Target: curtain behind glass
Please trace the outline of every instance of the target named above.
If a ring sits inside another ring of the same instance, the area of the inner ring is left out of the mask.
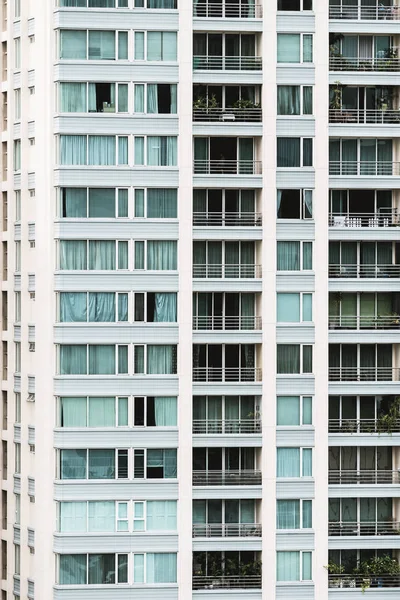
[[[60,345],[60,375],[77,374],[87,374],[87,345]]]
[[[113,322],[116,320],[115,315],[115,292],[99,292],[97,293],[89,293],[89,322]]]
[[[154,313],[153,318],[154,322],[177,322],[177,293],[155,293],[155,300]]]
[[[147,583],[176,583],[177,579],[177,557],[176,553],[148,553],[146,556],[146,561]]]
[[[277,500],[277,529],[300,529],[300,500]]]
[[[116,165],[116,140],[115,136],[98,136],[100,135],[93,136],[89,136],[88,149],[88,165]]]
[[[154,397],[154,406],[155,418],[156,426],[177,426],[177,397]]]
[[[87,397],[60,397],[60,411],[61,427],[87,427]]]
[[[86,292],[62,292],[60,295],[60,322],[87,322],[87,296]]]
[[[60,532],[66,532],[70,533],[85,532],[87,531],[87,502],[60,502]]]
[[[89,374],[116,374],[115,353],[115,345],[89,345]]]
[[[65,218],[87,218],[87,192],[86,188],[63,188],[61,197],[62,207],[62,216]]]
[[[174,374],[176,371],[175,366],[175,346],[171,345],[147,345],[147,374]]]
[[[86,165],[87,161],[87,135],[60,135],[60,165]]]
[[[115,501],[93,501],[89,502],[88,519],[88,532],[115,532]]]
[[[277,552],[277,581],[300,581],[300,552],[294,551],[289,552],[285,551],[286,552]]]
[[[147,218],[177,218],[177,189],[152,188],[147,189]]]
[[[277,63],[300,63],[300,34],[277,34]]]
[[[116,246],[115,241],[104,241],[106,240],[97,241],[89,240],[89,270],[115,270],[116,266]]]
[[[147,270],[176,270],[177,266],[177,241],[153,241],[149,240],[147,243]]]
[[[282,426],[300,426],[300,396],[277,396],[277,425]]]
[[[89,397],[89,420],[88,427],[115,427],[116,419],[115,397]]]
[[[277,477],[300,477],[300,448],[277,448]]]
[[[277,241],[277,271],[285,271],[300,270],[300,243],[297,241],[283,242]]]
[[[277,167],[286,168],[294,167],[292,168],[300,167],[300,138],[295,138],[277,137]]]
[[[147,531],[176,531],[177,525],[177,501],[147,501],[146,510],[147,508]]]
[[[87,583],[87,554],[62,555],[62,553],[59,557],[60,562],[59,567],[59,583],[62,585],[83,585]]]
[[[278,115],[300,115],[300,86],[278,86]]]
[[[79,112],[83,113],[87,111],[86,102],[86,83],[64,83],[60,82],[60,112],[70,112],[74,113]]]

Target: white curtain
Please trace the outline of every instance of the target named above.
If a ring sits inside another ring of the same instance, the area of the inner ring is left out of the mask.
[[[87,502],[60,502],[60,522],[59,531],[62,532],[68,533],[87,532]]]
[[[156,84],[147,84],[147,112],[151,114],[157,114],[158,112],[158,85]]]
[[[148,553],[146,556],[147,583],[177,583],[177,557],[176,553]]]
[[[177,397],[155,397],[154,402],[155,420],[156,426],[177,426]]]
[[[300,552],[295,551],[291,552],[286,551],[282,552],[277,552],[277,581],[300,581]]]
[[[87,83],[66,83],[60,82],[60,112],[72,112],[74,113],[79,112],[83,113],[87,111],[86,102],[86,91]]]
[[[89,502],[88,519],[88,532],[115,532],[115,501],[93,501]]]
[[[177,138],[174,136],[148,136],[147,141],[147,165],[152,166],[177,166]]]
[[[300,529],[300,500],[277,500],[277,529]]]
[[[177,318],[177,295],[174,291],[173,293],[155,293],[155,299],[154,314],[153,316],[154,322],[176,322]]]
[[[177,501],[147,501],[147,531],[176,531],[177,525]]]
[[[115,136],[89,136],[88,151],[88,165],[116,165],[116,140]]]
[[[116,421],[116,410],[115,397],[89,397],[89,427],[115,427]]]
[[[300,477],[300,448],[277,448],[277,477]]]
[[[115,270],[116,266],[116,246],[115,241],[104,241],[106,240],[96,241],[90,240],[89,245],[89,270]]]
[[[85,60],[87,56],[87,35],[86,31],[68,30],[60,30],[60,58],[67,60]]]
[[[87,427],[87,397],[60,397],[60,411],[61,427]]]
[[[172,374],[176,373],[176,346],[172,345],[147,345],[147,374]]]
[[[60,165],[87,165],[87,135],[60,135]]]
[[[87,322],[87,292],[60,292],[60,322]]]
[[[147,243],[147,270],[176,270],[177,266],[177,241],[153,241],[149,240]]]

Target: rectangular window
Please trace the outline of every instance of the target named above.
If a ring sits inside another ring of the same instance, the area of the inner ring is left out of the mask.
[[[14,68],[18,71],[21,67],[21,38],[15,38],[14,41]]]
[[[60,345],[59,357],[60,363],[59,371],[61,375],[89,375],[100,374],[104,375],[119,374],[126,374],[128,371],[128,345]]]
[[[303,138],[277,137],[277,168],[290,168],[309,167],[313,166],[313,138]]]
[[[312,500],[277,500],[277,530],[285,530],[308,529],[312,528]]]
[[[60,270],[88,270],[107,271],[119,269],[124,270],[128,269],[128,248],[129,242],[122,240],[88,240],[61,240],[59,244],[60,250]]]
[[[288,241],[277,241],[277,271],[289,271],[312,270],[312,242]]]
[[[309,11],[313,10],[313,0],[278,0],[278,11]]]
[[[312,397],[308,396],[277,396],[277,426],[289,426],[312,425]]]
[[[128,293],[100,292],[61,292],[59,295],[59,322],[105,322],[128,321]],[[118,308],[118,314],[115,313]]]
[[[146,477],[148,479],[173,479],[177,477],[177,453],[176,449],[154,449],[142,450],[134,449],[134,467],[133,471],[135,479],[142,479]]]
[[[277,322],[287,323],[312,322],[312,294],[290,293],[277,293]]]
[[[310,581],[312,578],[312,552],[287,551],[277,551],[277,582],[304,581]]]
[[[167,32],[147,31],[147,61],[177,61],[177,36],[176,32]]]
[[[13,149],[13,163],[14,171],[20,171],[21,169],[21,140],[14,140]]]
[[[289,34],[277,33],[277,63],[313,63],[313,38],[312,34]]]
[[[122,32],[110,30],[97,31],[75,30],[60,30],[60,58],[67,60],[126,60],[128,56],[128,32]]]
[[[313,213],[313,190],[291,189],[281,189],[277,191],[277,219],[312,219]]]
[[[277,450],[277,478],[289,478],[312,477],[312,448],[289,448],[279,447]]]
[[[14,92],[14,116],[15,120],[20,120],[21,116],[21,89],[15,89]]]
[[[277,344],[277,374],[308,374],[312,373],[312,345],[290,344]]]
[[[134,426],[144,427],[142,426],[153,427],[167,426],[172,427],[177,425],[177,397],[134,397]]]
[[[128,583],[128,554],[77,554],[71,555],[65,554],[59,556],[59,575],[58,582],[62,585],[98,585]]]
[[[303,115],[313,115],[313,86],[286,86],[279,85],[277,88],[277,114],[280,115],[290,116]]]

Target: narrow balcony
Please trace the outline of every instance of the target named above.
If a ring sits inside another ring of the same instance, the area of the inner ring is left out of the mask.
[[[239,123],[252,123],[256,122],[258,123],[262,121],[262,112],[261,108],[193,108],[193,122],[208,122]]]
[[[207,434],[216,435],[214,434],[243,435],[261,433],[261,419],[251,418],[243,419],[209,419],[193,420],[193,434]]]
[[[262,71],[262,58],[259,56],[229,56],[197,55],[193,55],[193,70],[242,71]]]
[[[193,17],[200,18],[204,18],[245,19],[258,19],[262,18],[262,4],[253,4],[249,1],[243,1],[235,3],[231,3],[223,1],[218,3],[205,1],[201,1],[193,3]]]
[[[329,278],[364,278],[368,279],[387,278],[400,278],[400,265],[394,264],[362,264],[364,265],[356,264],[329,264]]]
[[[333,470],[329,469],[329,484],[342,485],[376,485],[380,484],[389,485],[400,485],[400,474],[399,470],[352,470]]]
[[[261,485],[262,481],[262,475],[260,470],[252,469],[245,469],[241,470],[193,470],[193,486],[238,486]]]
[[[192,533],[193,538],[201,537],[206,538],[237,537],[262,537],[262,525],[257,523],[220,523],[216,524],[193,524]]]
[[[196,292],[193,296],[193,330],[198,331],[260,331],[262,324],[262,318],[256,315],[260,300],[259,294],[240,292]]]
[[[261,330],[262,326],[262,318],[257,316],[219,316],[215,315],[207,316],[202,316],[198,315],[193,317],[193,330],[222,331],[244,331]]]
[[[217,160],[199,159],[195,159],[193,163],[193,172],[196,174],[217,174],[224,175],[222,174],[237,175],[262,175],[262,161],[258,160],[238,160],[221,158]]]
[[[354,381],[367,382],[388,381],[393,382],[400,381],[400,368],[391,366],[385,367],[373,366],[369,367],[365,366],[343,366],[337,367],[329,366],[329,381],[344,382]]]
[[[221,279],[256,279],[261,278],[262,270],[261,265],[251,264],[193,264],[193,278],[207,279],[211,278],[212,279],[216,278]]]
[[[194,137],[194,174],[231,175],[257,175],[261,174],[262,168],[261,160],[258,159],[261,151],[258,137],[239,137],[235,136],[229,137],[220,136],[216,137],[208,136],[210,137]]]
[[[400,522],[393,520],[387,521],[339,521],[329,522],[329,536],[371,536],[386,535],[391,536],[400,534]]]
[[[240,382],[244,383],[255,382],[262,382],[262,369],[255,367],[194,367],[192,372],[193,382]]]
[[[329,111],[329,122],[332,124],[338,123],[347,124],[385,125],[400,124],[400,110],[386,109],[385,110],[381,109],[374,110],[374,109],[331,109]]]
[[[329,161],[329,174],[333,176],[383,176],[400,176],[400,162],[384,161]]]
[[[399,224],[398,208],[390,208],[386,209],[381,209],[377,212],[363,212],[345,212],[335,213],[331,212],[329,215],[329,227],[338,228],[378,228],[382,227],[386,228],[400,225]]]
[[[339,434],[365,434],[400,433],[400,418],[391,418],[389,423],[383,416],[375,419],[354,419],[350,418],[334,419],[329,419],[329,433]]]
[[[375,316],[361,315],[329,315],[329,329],[361,330],[385,330],[400,329],[400,315],[390,315],[386,316],[382,315]]]
[[[366,57],[330,56],[329,61],[329,67],[330,71],[341,72],[347,71],[356,72],[396,72],[400,71],[400,59],[395,56],[397,53],[396,49],[391,48],[387,50],[388,56],[386,57]]]
[[[400,20],[400,6],[392,5],[390,1],[371,3],[374,4],[370,6],[362,5],[346,5],[344,0],[339,0],[336,5],[329,5],[329,19],[359,20],[375,21],[382,20]]]
[[[372,588],[400,588],[400,575],[387,575],[371,576],[348,574],[329,574],[328,587],[331,588],[356,588],[363,589],[371,587]]]
[[[261,586],[262,580],[261,575],[250,576],[232,576],[217,575],[213,576],[193,576],[193,583],[192,590],[198,590],[202,589],[209,590],[217,590],[221,589],[225,590],[232,589],[261,589],[262,585]]]
[[[258,212],[215,212],[210,211],[206,212],[193,212],[193,226],[196,227],[262,227],[262,213]]]

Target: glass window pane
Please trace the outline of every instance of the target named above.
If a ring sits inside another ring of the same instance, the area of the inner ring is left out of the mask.
[[[114,427],[116,422],[115,413],[115,397],[89,397],[89,427]]]
[[[144,189],[135,189],[134,194],[134,205],[135,203],[134,210],[134,216],[139,218],[143,218],[144,216]]]
[[[144,32],[141,32],[135,31],[134,38],[134,48],[135,60],[144,60]]]
[[[302,419],[303,425],[311,425],[312,423],[312,397],[303,397],[303,417]]]
[[[60,421],[61,427],[87,427],[87,397],[60,397]]]
[[[134,554],[133,558],[134,562],[134,583],[144,583],[144,554]]]
[[[126,397],[122,397],[118,398],[118,426],[128,426],[128,398]]]
[[[119,189],[118,192],[118,217],[122,218],[127,217],[128,217],[128,190],[126,189]]]
[[[305,528],[312,528],[312,501],[310,500],[303,500],[302,513],[302,527]]]
[[[300,293],[277,293],[277,322],[300,322]]]
[[[313,266],[312,265],[312,242],[303,242],[303,269],[306,270],[312,270]]]
[[[307,34],[303,35],[303,62],[313,62],[313,36],[310,34]]]
[[[277,500],[277,529],[300,529],[300,500]]]
[[[145,87],[144,84],[135,84],[134,93],[134,112],[140,113],[144,113],[144,91]]]
[[[277,425],[282,426],[300,426],[300,396],[277,396]]]
[[[312,355],[312,346],[310,345],[303,345],[303,372],[304,374],[313,372]]]
[[[305,167],[309,166],[313,166],[313,142],[312,138],[303,138],[303,166]]]
[[[312,553],[310,552],[303,552],[302,555],[302,579],[305,580],[311,580],[312,578]]]
[[[300,63],[300,34],[277,34],[277,63]]]
[[[120,32],[122,31],[118,32],[118,59],[121,60],[127,60],[128,58],[128,32]]]
[[[300,581],[300,552],[293,551],[291,552],[277,552],[277,581]]]
[[[302,452],[302,476],[305,477],[311,477],[312,475],[312,449],[310,448],[304,448]]]
[[[303,294],[303,314],[302,318],[304,322],[311,322],[312,320],[312,294],[305,294],[307,293]]]
[[[277,448],[277,477],[300,477],[300,448]]]

